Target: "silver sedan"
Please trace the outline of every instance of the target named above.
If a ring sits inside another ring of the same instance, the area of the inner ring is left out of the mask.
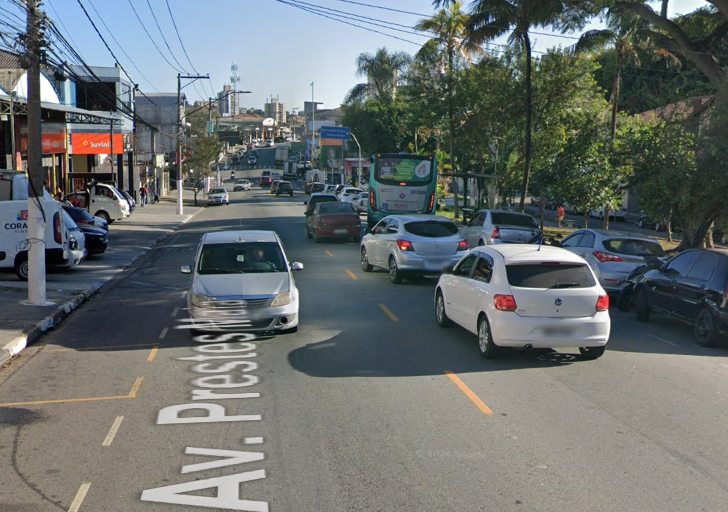
[[[626,284],[627,278],[633,269],[645,263],[645,257],[653,256],[660,258],[665,256],[663,248],[657,241],[647,238],[628,233],[598,229],[581,229],[576,231],[559,243],[560,246],[585,258],[598,278],[602,287],[609,293],[618,293]]]
[[[468,243],[459,232],[458,228],[452,220],[434,215],[393,215],[384,218],[367,234],[362,238],[360,250],[362,271],[368,272],[377,267],[388,270],[391,283],[398,284],[406,274],[440,274],[445,267],[456,264],[469,248]]]

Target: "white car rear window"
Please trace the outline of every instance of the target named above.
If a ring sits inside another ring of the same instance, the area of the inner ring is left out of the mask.
[[[506,265],[506,271],[509,284],[514,287],[547,289],[568,288],[589,288],[596,285],[594,278],[587,265],[567,263],[549,263]]]

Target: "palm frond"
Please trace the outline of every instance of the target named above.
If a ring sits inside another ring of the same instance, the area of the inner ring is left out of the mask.
[[[591,30],[584,33],[573,47],[575,53],[583,53],[603,49],[610,44],[614,44],[617,38],[617,34],[611,30]]]

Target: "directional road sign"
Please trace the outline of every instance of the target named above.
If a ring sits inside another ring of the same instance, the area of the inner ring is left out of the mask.
[[[350,129],[346,127],[320,127],[320,139],[327,139],[348,140],[350,136]]]

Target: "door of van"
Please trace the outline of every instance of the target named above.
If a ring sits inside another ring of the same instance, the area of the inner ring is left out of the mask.
[[[123,219],[127,216],[123,207],[122,200],[111,187],[100,184],[96,184],[90,188],[91,195],[89,212],[93,215],[105,218],[110,221]],[[123,201],[126,202],[125,198]]]

